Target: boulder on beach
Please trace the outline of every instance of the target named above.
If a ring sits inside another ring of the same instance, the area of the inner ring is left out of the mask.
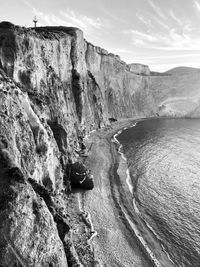
[[[76,163],[70,165],[70,178],[71,184],[73,188],[79,188],[89,190],[93,189],[94,185],[93,177],[90,172],[85,166],[84,164],[80,162],[76,162]]]
[[[118,121],[117,120],[117,119],[110,117],[112,118],[109,118],[110,123]]]

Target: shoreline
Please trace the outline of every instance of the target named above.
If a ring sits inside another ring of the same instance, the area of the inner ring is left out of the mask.
[[[133,196],[130,192],[133,188],[127,164],[127,160],[120,150],[122,146],[115,137],[126,128],[132,127],[135,122],[143,119],[134,118],[112,124],[112,129],[104,129],[91,134],[87,141],[89,146],[93,143],[89,156],[85,161],[86,165],[91,169],[95,180],[95,187],[92,191],[81,194],[84,210],[90,212],[91,220],[97,233],[92,240],[95,257],[99,262],[99,266],[135,266],[139,267],[158,266],[174,266],[163,251],[161,244],[155,239],[147,228],[134,210]],[[155,258],[151,250],[151,244],[158,253]],[[155,260],[158,256],[159,261]]]
[[[130,192],[132,199],[132,209],[129,207],[132,212],[133,210],[134,221],[137,223],[133,223],[131,219],[132,216],[129,215],[130,211],[129,210],[127,214],[124,208],[124,214],[129,224],[132,228],[137,239],[139,240],[140,244],[139,244],[144,251],[147,255],[147,256],[151,261],[153,265],[154,266],[158,267],[167,266],[175,266],[175,264],[172,260],[161,242],[160,238],[150,225],[140,217],[140,212],[137,206],[137,198],[134,194],[134,188],[137,187],[137,180],[135,185],[132,183],[130,171],[127,165],[128,161],[128,160],[124,154],[121,150],[123,148],[122,144],[118,141],[117,136],[121,134],[122,131],[136,126],[137,122],[134,123],[134,124],[129,127],[126,127],[122,130],[118,131],[113,137],[114,137],[114,141],[117,145],[117,150],[120,156],[119,162],[118,166],[114,172],[114,176],[119,176],[119,179],[122,179],[118,173],[118,171],[120,167],[120,160],[125,161],[127,170],[126,171],[126,183]],[[142,232],[147,229],[151,233],[149,237],[153,237],[153,241],[159,243],[156,247],[154,243],[155,250],[159,250],[164,251],[165,255],[158,255],[159,261],[158,260],[156,256],[157,253],[153,253],[155,252],[151,249],[151,242],[149,246],[145,239],[141,236],[141,232]],[[165,260],[167,256],[168,260]],[[170,262],[167,261],[169,260]]]

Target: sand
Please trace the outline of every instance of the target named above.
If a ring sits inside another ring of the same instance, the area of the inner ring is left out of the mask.
[[[125,127],[132,125],[135,120],[131,119],[113,123],[112,128],[103,129],[97,132],[92,133],[86,140],[87,146],[89,148],[88,157],[84,159],[84,162],[89,169],[91,169],[94,179],[95,186],[93,190],[85,192],[80,194],[81,209],[88,211],[93,227],[94,233],[90,241],[93,245],[95,257],[99,263],[95,266],[107,266],[111,267],[118,266],[131,267],[165,266],[169,267],[174,266],[163,249],[160,243],[146,226],[134,210],[133,205],[133,199],[130,190],[130,180],[127,181],[127,166],[126,159],[120,156],[118,152],[118,146],[113,141],[113,135]],[[149,248],[153,248],[153,252],[149,250]]]

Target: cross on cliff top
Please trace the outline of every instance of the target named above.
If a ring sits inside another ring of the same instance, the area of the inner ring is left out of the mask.
[[[38,21],[36,17],[36,15],[33,20],[35,29],[37,27],[37,23]]]

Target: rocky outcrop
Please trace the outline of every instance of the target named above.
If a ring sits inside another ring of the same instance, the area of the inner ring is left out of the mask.
[[[63,245],[59,237],[58,230],[54,221],[53,217],[49,211],[44,201],[25,180],[22,174],[14,168],[3,171],[1,168],[0,183],[0,232],[1,236],[0,245],[0,260],[1,266],[9,267],[20,266],[60,266],[67,267],[67,261]]]
[[[129,64],[130,71],[136,74],[140,75],[149,76],[150,74],[150,70],[148,66],[146,65],[144,65],[136,63],[131,63],[133,64]]]
[[[93,189],[94,185],[93,178],[90,173],[84,165],[84,164],[77,162],[76,163],[69,165],[70,170],[71,174],[70,177],[72,186],[76,188],[86,189],[90,190]]]
[[[92,252],[86,240],[90,237],[91,233],[75,210],[70,206],[72,202],[68,193],[73,185],[78,185],[88,189],[92,189],[93,183],[88,171],[78,172],[75,167],[79,157],[79,152],[86,149],[82,140],[89,131],[111,124],[109,120],[135,116],[149,116],[155,112],[154,101],[149,88],[149,70],[147,66],[137,64],[127,65],[119,57],[109,53],[103,49],[96,47],[84,40],[83,34],[79,29],[62,27],[45,27],[33,29],[22,28],[9,23],[5,22],[0,24],[0,181],[1,185],[0,196],[1,201],[0,210],[1,239],[0,250],[0,266],[68,266],[94,266]],[[82,223],[81,232],[75,228]]]
[[[135,116],[149,116],[154,110],[153,99],[149,89],[149,70],[147,66],[136,64],[128,65],[118,57],[85,41],[82,33],[79,29],[62,27],[48,27],[32,29],[21,28],[5,22],[0,24],[0,65],[4,73],[4,80],[0,83],[4,92],[1,99],[3,106],[1,111],[9,113],[7,117],[14,116],[12,126],[8,121],[3,122],[4,136],[10,136],[10,155],[14,155],[17,151],[18,155],[15,159],[17,165],[22,167],[27,174],[39,182],[51,180],[53,189],[62,187],[62,178],[55,178],[63,176],[63,166],[70,160],[75,161],[79,147],[79,137],[84,135],[91,130],[109,124],[109,118],[121,118]],[[25,139],[23,144],[19,144],[22,133]],[[10,88],[9,93],[5,94],[6,87]],[[28,155],[24,163],[24,154]],[[26,144],[26,148],[20,146]]]

